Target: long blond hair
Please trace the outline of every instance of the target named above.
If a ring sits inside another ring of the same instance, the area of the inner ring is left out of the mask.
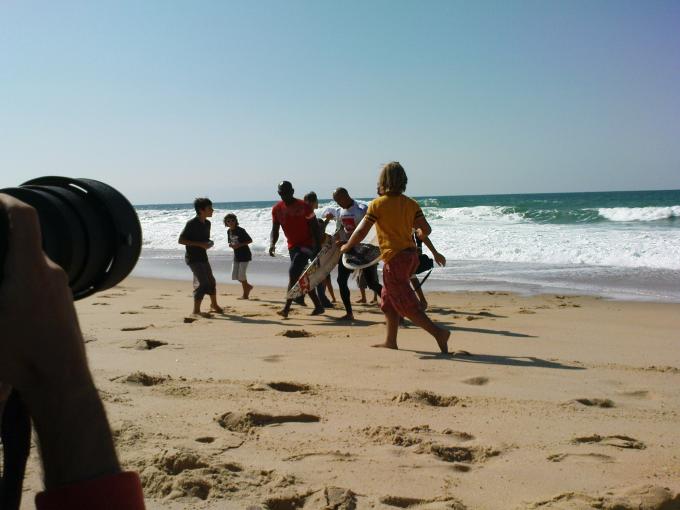
[[[381,169],[378,180],[378,187],[381,193],[386,194],[400,194],[405,191],[408,179],[405,171],[401,164],[397,161],[393,161],[386,164]]]

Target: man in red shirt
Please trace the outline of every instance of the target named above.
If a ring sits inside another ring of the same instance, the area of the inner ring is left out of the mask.
[[[279,237],[279,227],[282,227],[287,240],[288,249],[291,262],[289,270],[289,279],[288,290],[294,285],[304,271],[307,265],[317,252],[320,245],[320,234],[317,221],[313,210],[310,205],[303,201],[294,197],[294,190],[291,183],[283,180],[278,186],[278,193],[282,200],[272,207],[272,226],[269,252],[270,256],[274,256],[276,243]],[[318,315],[323,313],[324,309],[319,300],[315,289],[310,289],[309,294],[315,306],[312,315]],[[284,307],[278,314],[284,317],[288,316],[292,302],[289,298]]]

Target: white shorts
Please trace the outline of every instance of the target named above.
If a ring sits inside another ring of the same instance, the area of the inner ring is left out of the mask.
[[[232,280],[243,281],[247,281],[246,272],[249,263],[249,261],[242,262],[234,260],[232,267]]]

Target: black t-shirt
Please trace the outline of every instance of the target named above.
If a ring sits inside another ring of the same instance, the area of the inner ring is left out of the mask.
[[[234,230],[228,229],[227,233],[228,235],[228,240],[229,244],[236,243],[252,242],[251,238],[245,230],[241,227],[237,226]],[[252,255],[249,246],[246,245],[234,250],[234,259],[239,262],[246,262],[252,260]]]
[[[210,239],[210,232],[211,226],[210,221],[206,219],[205,222],[201,222],[198,215],[187,222],[179,237],[190,241],[201,242],[208,242]],[[195,246],[185,246],[186,250],[185,260],[187,264],[198,262],[207,262],[208,260],[206,249]]]

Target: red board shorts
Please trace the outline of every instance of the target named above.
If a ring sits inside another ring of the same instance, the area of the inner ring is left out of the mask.
[[[416,250],[407,249],[400,252],[383,265],[383,287],[381,295],[382,302],[381,309],[386,312],[394,311],[402,317],[410,315],[420,310],[420,303],[415,292],[410,283],[411,276],[417,267],[419,262]]]

